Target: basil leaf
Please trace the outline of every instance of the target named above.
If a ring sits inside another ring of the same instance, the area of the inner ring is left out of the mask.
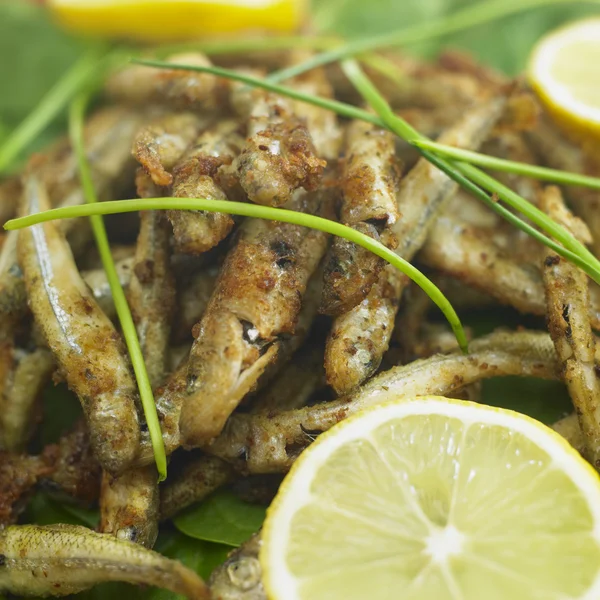
[[[266,508],[258,505],[245,502],[229,491],[219,491],[211,496],[201,503],[184,511],[173,520],[175,526],[183,533],[192,538],[225,544],[236,547],[240,545],[260,529],[265,518]]]

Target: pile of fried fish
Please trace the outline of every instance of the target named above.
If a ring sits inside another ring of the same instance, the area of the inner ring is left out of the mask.
[[[107,79],[100,105],[85,124],[85,147],[99,200],[139,197],[203,198],[257,203],[337,220],[378,240],[427,272],[460,311],[505,305],[547,319],[549,331],[503,329],[470,341],[470,354],[461,354],[447,325],[440,322],[430,300],[401,273],[359,246],[301,226],[201,211],[148,211],[106,219],[113,255],[132,311],[154,393],[166,451],[170,457],[169,478],[159,486],[151,443],[128,353],[119,330],[111,293],[86,219],[58,221],[2,235],[0,262],[0,591],[20,596],[68,595],[113,580],[159,586],[193,598],[264,598],[258,562],[259,533],[232,554],[206,585],[193,571],[152,551],[160,523],[224,485],[263,500],[272,496],[280,477],[316,436],[360,409],[399,397],[432,394],[478,400],[482,379],[513,374],[565,381],[576,410],[554,426],[590,461],[600,465],[600,437],[597,401],[600,395],[593,329],[600,329],[600,296],[580,270],[503,221],[391,133],[366,122],[342,120],[332,112],[205,73],[131,65]],[[508,80],[456,52],[446,52],[433,65],[395,54],[387,56],[403,75],[393,83],[376,70],[368,71],[398,114],[438,141],[503,158],[593,174],[593,160],[559,133],[522,83]],[[29,160],[22,174],[0,182],[0,219],[84,203],[73,149],[66,138]],[[574,187],[562,190],[518,175],[496,176],[600,253],[600,213],[598,193]],[[20,516],[36,488],[86,506],[100,505],[101,520],[96,532],[83,526],[19,524]],[[40,397],[51,381],[65,382],[81,403],[81,419],[55,443],[40,449],[35,437],[45,413]],[[305,93],[361,105],[361,99],[335,64],[294,78],[287,85]],[[294,51],[221,57],[220,63],[258,76],[308,59],[310,53]],[[169,57],[174,64],[209,65],[205,55],[193,53]]]

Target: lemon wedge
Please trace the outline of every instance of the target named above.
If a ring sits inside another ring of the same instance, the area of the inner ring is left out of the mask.
[[[134,39],[153,42],[181,40],[241,32],[256,31],[284,33],[296,30],[303,21],[305,4],[304,0],[50,0],[49,5],[59,24],[72,31],[85,35]]]
[[[591,18],[572,23],[549,34],[539,41],[532,53],[528,70],[529,81],[548,110],[564,131],[580,141],[599,142],[600,136],[600,18]]]
[[[600,480],[594,470],[557,434],[531,418],[510,411],[438,397],[424,397],[380,406],[344,421],[316,440],[300,457],[285,480],[266,517],[260,560],[268,597],[272,600],[501,600],[600,599]]]

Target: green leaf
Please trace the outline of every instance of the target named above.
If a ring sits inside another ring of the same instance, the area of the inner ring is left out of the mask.
[[[174,519],[174,525],[183,533],[192,538],[225,544],[232,546],[239,546],[261,528],[267,510],[261,506],[245,502],[229,491],[221,491],[212,495],[201,503],[186,510]]]

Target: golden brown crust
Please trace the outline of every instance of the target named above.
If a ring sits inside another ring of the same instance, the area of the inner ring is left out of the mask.
[[[245,146],[235,163],[241,185],[252,202],[272,206],[281,206],[290,200],[294,191],[302,186],[307,192],[318,188],[326,162],[318,157],[311,138],[306,126],[293,115],[289,115],[283,122],[253,124],[252,129],[257,131],[247,139]]]
[[[335,237],[325,259],[323,294],[320,310],[323,314],[339,316],[347,312],[364,300],[375,283],[386,263],[371,251],[345,239]],[[352,228],[379,241],[380,237],[378,229],[370,223],[358,223]]]
[[[229,189],[232,185],[237,186],[237,181],[223,183],[218,175],[221,167],[228,166],[239,153],[243,141],[238,131],[239,123],[233,120],[224,120],[203,133],[174,169],[174,176],[172,193],[175,198],[198,198],[220,200],[235,199],[236,192]],[[229,234],[234,225],[234,219],[229,215],[203,211],[167,211],[167,216],[172,224],[177,250],[184,253],[199,254],[210,250]]]
[[[157,186],[169,186],[173,181],[173,177],[170,172],[197,135],[204,123],[199,117],[192,113],[170,113],[161,116],[138,131],[133,142],[132,154]]]
[[[364,301],[335,320],[326,348],[325,362],[328,381],[338,393],[346,393],[362,383],[379,365],[389,346],[402,290],[407,280],[394,273],[392,267],[388,266],[380,273],[378,282]],[[458,185],[423,157],[400,183],[397,199],[400,218],[388,228],[397,241],[396,253],[406,260],[411,260],[424,243],[428,232],[446,201],[456,193]],[[468,113],[453,127],[441,136],[440,142],[471,148],[478,148],[502,113],[506,98],[497,97]]]
[[[255,384],[258,378],[277,355],[279,338],[282,334],[293,334],[309,279],[326,250],[327,236],[320,232],[289,224],[248,219],[240,229],[236,245],[228,254],[207,309],[195,332],[196,338],[191,352],[188,371],[188,393],[181,414],[181,430],[185,445],[194,446],[206,443],[220,432],[227,418],[242,398]],[[294,203],[293,208],[305,212],[326,214],[330,204],[326,195],[303,195]]]
[[[548,327],[560,362],[562,374],[579,419],[585,445],[585,455],[596,468],[600,468],[600,386],[595,358],[596,342],[589,319],[589,301],[588,280],[586,274],[574,265],[552,252],[547,254],[543,264],[543,273],[546,292]],[[555,187],[547,187],[541,199],[541,208],[547,212],[551,218],[564,223],[566,215],[567,223],[573,219],[565,210],[559,190]]]
[[[38,325],[70,388],[78,395],[88,423],[93,448],[103,467],[111,471],[121,471],[134,460],[139,444],[139,428],[137,408],[137,390],[123,343],[113,325],[98,306],[78,271],[68,244],[53,222],[19,231],[19,261],[23,269],[31,309]],[[29,214],[48,208],[48,201],[43,186],[31,175],[25,185],[26,206],[25,213]]]

